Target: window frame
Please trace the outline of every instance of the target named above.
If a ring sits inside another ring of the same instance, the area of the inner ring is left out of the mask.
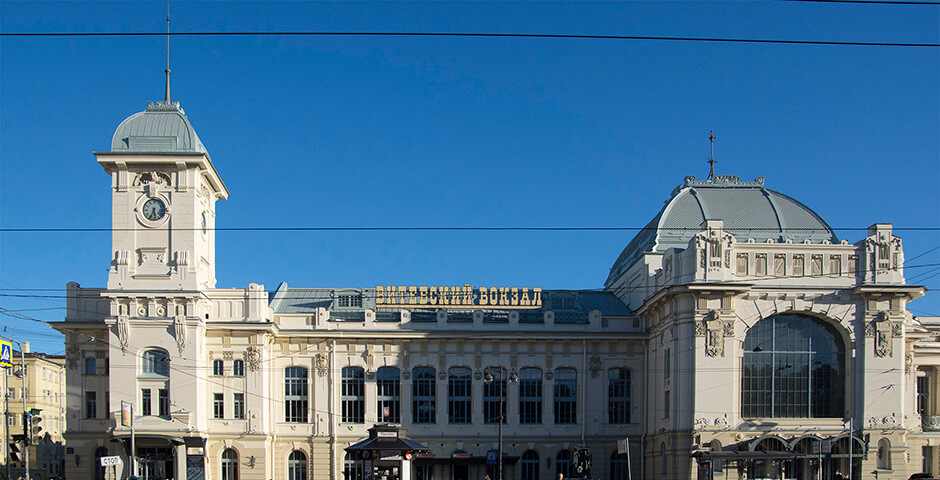
[[[422,367],[415,367],[412,371],[412,424],[436,424],[436,368],[423,366]]]
[[[289,366],[284,369],[284,423],[307,423],[309,420],[309,369],[302,366]]]
[[[467,367],[452,367],[448,369],[448,424],[472,424],[472,370]]]
[[[365,387],[364,368],[357,366],[348,366],[342,368],[341,393],[341,422],[346,423],[361,424],[365,423]]]

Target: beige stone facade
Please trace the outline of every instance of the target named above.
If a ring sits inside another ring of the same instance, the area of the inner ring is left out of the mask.
[[[889,224],[875,224],[857,241],[839,240],[825,221],[801,203],[763,186],[763,179],[743,183],[736,177],[686,178],[648,228],[637,234],[614,264],[604,289],[541,291],[532,286],[391,286],[344,288],[215,288],[215,203],[229,194],[180,107],[161,101],[120,124],[109,151],[95,154],[111,179],[114,231],[107,289],[68,285],[68,314],[56,327],[66,335],[68,421],[66,466],[69,478],[104,478],[99,457],[121,456],[120,477],[128,475],[130,428],[121,423],[122,402],[134,404],[134,435],[142,477],[226,480],[367,480],[474,480],[498,473],[487,457],[502,446],[505,480],[538,480],[585,475],[580,451],[591,452],[591,477],[603,479],[830,478],[838,469],[854,478],[906,478],[922,470],[938,475],[937,373],[940,363],[937,322],[914,319],[905,307],[925,290],[905,283],[903,246]],[[408,439],[427,447],[364,453],[345,450],[367,439],[375,424],[400,426]],[[617,451],[625,439],[629,454]]]

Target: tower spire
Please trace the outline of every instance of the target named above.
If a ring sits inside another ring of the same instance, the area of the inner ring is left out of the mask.
[[[169,106],[170,102],[170,79],[169,56],[169,45],[170,23],[169,4],[169,0],[167,0],[167,15],[166,20],[167,24],[166,45],[166,66],[165,73],[166,77],[165,84],[165,101]]]
[[[708,162],[710,165],[710,171],[708,176],[706,180],[714,180],[715,176],[714,165],[718,160],[714,157],[714,141],[717,137],[715,135],[712,129],[708,137],[710,141],[710,156]]]

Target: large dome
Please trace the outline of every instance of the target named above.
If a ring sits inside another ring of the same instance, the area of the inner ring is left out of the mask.
[[[147,110],[130,116],[118,126],[113,136],[111,152],[143,153],[186,153],[207,154],[206,150],[178,102],[148,102]]]
[[[798,201],[779,192],[764,188],[764,178],[760,177],[751,182],[741,182],[737,176],[718,176],[702,181],[696,181],[694,176],[685,178],[684,184],[675,188],[665,206],[631,241],[611,268],[608,284],[614,281],[644,253],[662,253],[671,248],[685,249],[692,237],[702,229],[701,224],[706,220],[724,220],[724,230],[735,236],[738,241],[745,241],[750,238],[762,243],[767,240],[800,242],[807,240],[817,243],[827,240],[834,242],[838,240],[832,228],[817,213]]]

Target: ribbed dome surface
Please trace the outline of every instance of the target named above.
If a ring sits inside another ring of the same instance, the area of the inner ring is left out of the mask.
[[[178,102],[150,102],[146,111],[137,113],[124,120],[117,128],[112,139],[111,152],[156,153],[178,152],[183,153],[207,153],[206,150]]]
[[[735,236],[738,241],[745,241],[751,237],[761,243],[769,239],[784,241],[788,239],[798,242],[809,240],[816,244],[825,240],[838,241],[833,230],[819,215],[803,204],[779,192],[764,188],[764,180],[762,176],[751,182],[741,182],[737,176],[717,176],[712,179],[697,182],[694,177],[687,177],[684,183],[673,190],[672,197],[648,225],[633,238],[612,267],[608,281],[612,282],[641,255],[648,252],[662,253],[671,248],[684,249],[695,234],[701,230],[701,224],[706,220],[723,220],[725,230]]]

